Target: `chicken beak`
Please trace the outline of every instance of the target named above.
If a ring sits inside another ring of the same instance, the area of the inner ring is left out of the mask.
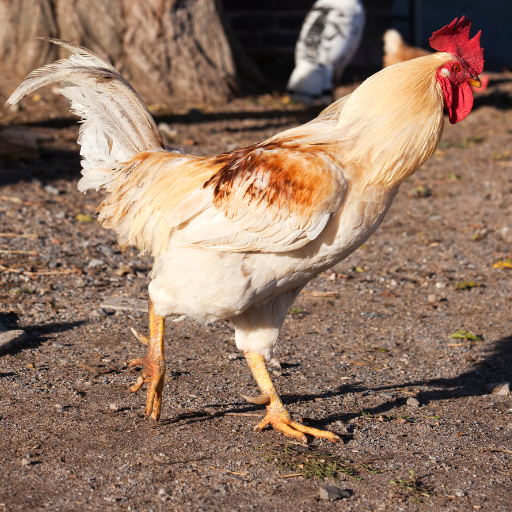
[[[474,77],[476,78],[471,78],[467,80],[467,83],[474,87],[481,88],[482,85],[480,80],[479,77]]]

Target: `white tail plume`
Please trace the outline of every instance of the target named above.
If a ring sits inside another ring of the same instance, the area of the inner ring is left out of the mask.
[[[60,91],[71,103],[71,111],[82,119],[78,142],[81,146],[83,176],[79,188],[83,192],[90,188],[98,188],[109,183],[115,174],[112,170],[113,164],[127,161],[136,154],[142,151],[165,149],[160,133],[151,115],[143,102],[131,85],[123,78],[115,68],[92,52],[80,46],[55,39],[41,37],[37,39],[60,45],[73,53],[70,57],[42,67],[31,72],[7,101],[7,105],[13,106],[23,98],[40,87],[54,83],[60,83]]]

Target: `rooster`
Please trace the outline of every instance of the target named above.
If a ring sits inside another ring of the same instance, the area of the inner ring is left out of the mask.
[[[317,0],[307,15],[301,30],[295,53],[295,66],[288,83],[287,89],[294,99],[307,103],[314,103],[319,100],[329,99],[326,103],[331,102],[334,83],[339,81],[346,67],[350,63],[360,44],[365,26],[365,11],[361,0]]]
[[[82,118],[79,139],[83,168],[78,190],[105,189],[105,199],[99,207],[99,220],[105,227],[115,230],[121,244],[130,244],[152,254],[155,261],[149,287],[149,337],[134,330],[136,337],[147,346],[147,356],[129,363],[144,369],[131,389],[134,393],[149,382],[145,414],[159,420],[165,372],[164,339],[164,319],[185,315],[202,324],[230,318],[234,324],[236,345],[243,352],[262,395],[248,398],[253,403],[266,404],[267,413],[255,430],[269,426],[298,441],[306,442],[306,435],[339,442],[339,436],[292,420],[274,387],[266,367],[289,307],[302,289],[316,275],[339,262],[363,244],[382,222],[403,180],[414,173],[434,152],[442,133],[444,108],[452,124],[467,117],[473,104],[470,85],[476,85],[484,64],[479,33],[470,40],[470,22],[462,17],[434,33],[430,42],[436,53],[389,67],[370,77],[350,95],[335,102],[310,123],[282,132],[263,142],[215,156],[198,157],[167,150],[147,108],[128,82],[110,65],[85,48],[52,39],[44,39],[72,51],[71,57],[33,71],[7,101],[10,106],[41,86],[59,81],[62,94],[70,101],[72,111]]]

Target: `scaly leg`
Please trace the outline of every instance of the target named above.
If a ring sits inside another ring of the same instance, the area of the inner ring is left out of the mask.
[[[292,421],[289,413],[285,408],[274,387],[268,372],[264,356],[256,353],[245,352],[245,357],[259,387],[262,393],[262,397],[267,404],[267,413],[263,419],[255,428],[256,431],[260,431],[270,424],[276,430],[278,430],[287,436],[295,439],[306,444],[307,440],[305,434],[318,438],[322,438],[335,442],[342,441],[338,436],[330,432],[308,427],[298,422]]]
[[[139,333],[132,327],[132,331],[141,342],[147,345],[148,349],[147,356],[143,358],[136,359],[129,361],[129,367],[139,366],[143,366],[142,374],[138,378],[135,384],[130,387],[130,391],[135,392],[139,391],[146,382],[149,382],[146,406],[144,413],[145,416],[150,416],[153,420],[158,421],[160,414],[163,388],[166,369],[164,350],[164,334],[165,318],[156,315],[151,299],[148,303],[150,329],[150,334],[149,338]]]

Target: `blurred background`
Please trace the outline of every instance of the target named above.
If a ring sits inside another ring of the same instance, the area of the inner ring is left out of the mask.
[[[223,104],[235,97],[250,94],[283,93],[294,68],[296,45],[307,16],[315,3],[310,0],[127,0],[0,0],[0,19],[3,28],[0,37],[0,67],[13,84],[33,69],[66,55],[65,51],[33,39],[35,35],[59,38],[88,47],[112,63],[135,87],[147,103],[163,103],[171,98],[214,105]],[[429,49],[428,40],[433,32],[463,14],[469,17],[484,34],[482,44],[485,49],[486,70],[497,71],[512,69],[512,49],[509,38],[512,3],[508,0],[494,0],[490,3],[472,0],[361,0],[367,21],[361,25],[361,37],[354,44],[355,52],[334,85],[358,83],[382,68],[383,36],[386,30],[395,28],[407,44]],[[314,5],[324,18],[337,9],[350,21],[349,4],[358,4],[359,0],[320,0]],[[322,43],[318,24],[302,30],[304,40],[315,36],[317,45]],[[324,21],[320,20],[320,30],[325,28]]]

